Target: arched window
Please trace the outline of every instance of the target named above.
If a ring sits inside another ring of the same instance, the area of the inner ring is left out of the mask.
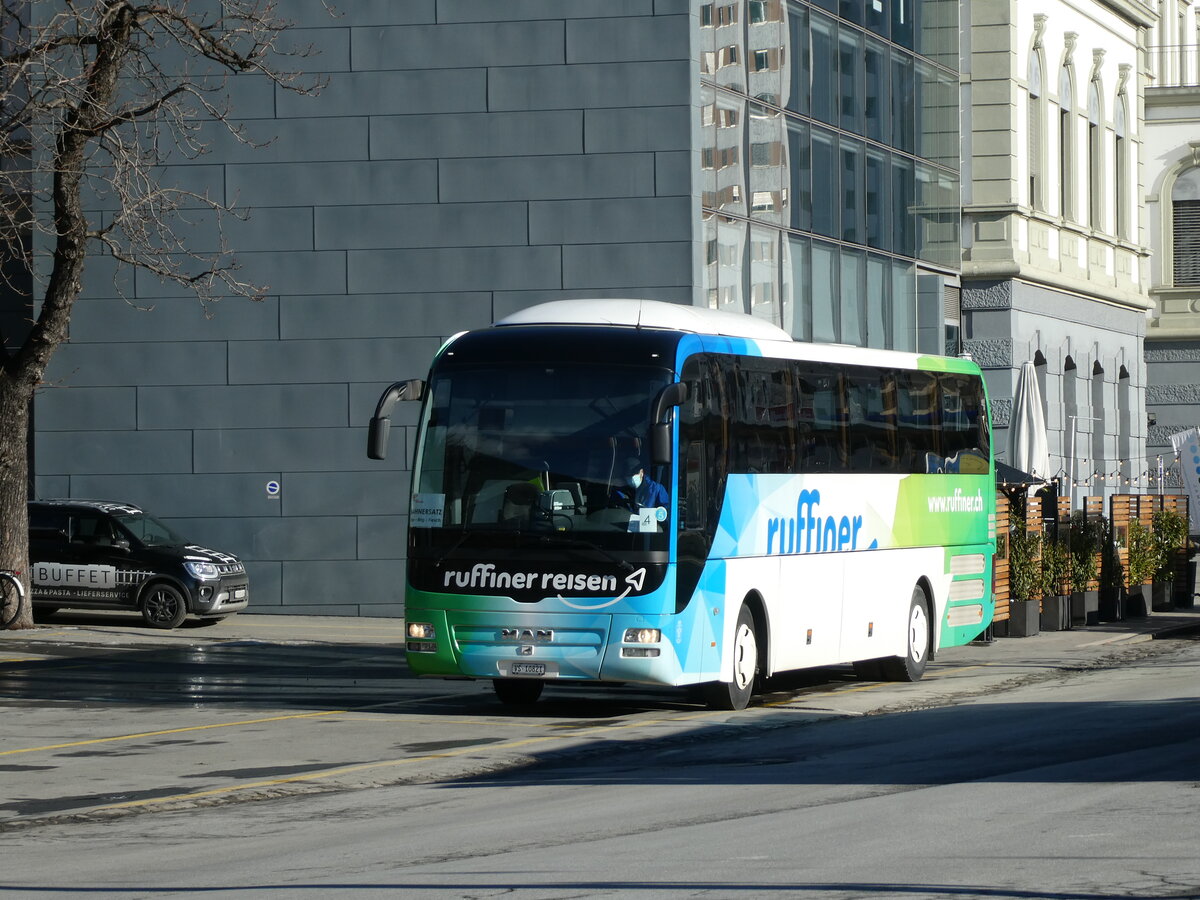
[[[1175,286],[1189,286],[1200,285],[1200,168],[1193,167],[1182,172],[1177,178],[1172,189],[1173,281]]]
[[[1044,137],[1045,107],[1041,60],[1039,51],[1035,50],[1030,55],[1028,79],[1028,180],[1029,206],[1033,209],[1041,211],[1045,210],[1044,187]]]
[[[1094,80],[1089,86],[1088,101],[1088,133],[1087,148],[1088,182],[1087,207],[1088,224],[1091,228],[1099,230],[1103,228],[1104,201],[1103,188],[1105,181],[1103,177],[1103,117],[1100,105],[1100,97],[1097,84]]]
[[[1129,168],[1127,122],[1127,94],[1121,93],[1117,98],[1114,113],[1114,232],[1119,239],[1126,239],[1130,238],[1129,215],[1130,205],[1128,195],[1129,187],[1128,172]]]
[[[1093,364],[1091,386],[1091,403],[1092,429],[1090,470],[1102,476],[1099,485],[1107,484],[1107,479],[1103,477],[1107,472],[1108,455],[1106,451],[1106,435],[1108,430],[1105,375],[1105,370],[1097,359]]]
[[[1059,88],[1059,135],[1059,213],[1065,220],[1074,220],[1073,206],[1074,194],[1072,187],[1073,163],[1073,130],[1072,126],[1073,110],[1073,97],[1071,73],[1069,66],[1063,66],[1060,71]]]
[[[1035,351],[1033,361],[1035,369],[1035,374],[1039,389],[1043,421],[1048,422],[1049,411],[1047,385],[1047,360],[1040,349]]]
[[[1078,436],[1081,430],[1079,407],[1077,366],[1072,356],[1068,355],[1064,359],[1062,386],[1064,423],[1065,433],[1064,441],[1065,447],[1064,464],[1068,474],[1077,474],[1081,469],[1074,461],[1084,455],[1080,451]]]
[[[1117,387],[1118,439],[1117,453],[1120,463],[1119,474],[1121,479],[1126,482],[1130,480],[1133,472],[1131,463],[1132,445],[1132,409],[1133,397],[1130,385],[1130,374],[1125,364],[1119,367]]]

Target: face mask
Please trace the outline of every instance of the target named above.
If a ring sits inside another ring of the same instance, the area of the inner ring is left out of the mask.
[[[636,473],[630,476],[630,481],[635,489],[640,487],[643,481],[643,477],[640,473]]]

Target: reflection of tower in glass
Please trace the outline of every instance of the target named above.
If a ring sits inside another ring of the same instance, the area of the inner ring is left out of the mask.
[[[791,240],[783,233],[780,243],[779,325],[791,334],[795,334],[796,317],[795,308],[797,297],[793,276]],[[789,19],[789,4],[784,2],[780,4],[778,32],[778,59],[779,95],[777,106],[787,109],[791,101],[792,78],[782,76],[793,65],[792,58],[791,30],[792,24]],[[786,226],[791,223],[790,206],[801,199],[792,195],[789,186],[792,182],[792,163],[789,143],[786,133],[782,133],[780,145],[780,178],[779,211],[781,224]],[[786,121],[780,126],[786,129]]]
[[[703,196],[706,260],[707,304],[713,308],[744,311],[742,296],[742,265],[746,227],[744,222],[718,213],[723,212],[743,217],[747,214],[745,177],[741,150],[743,142],[743,100],[706,87],[701,109],[703,137],[702,162],[704,179]]]
[[[704,228],[706,247],[706,303],[711,308],[745,311],[742,286],[746,225],[730,216],[747,216],[747,186],[743,158],[745,103],[738,96],[746,91],[743,9],[741,0],[704,4],[701,9],[701,70],[704,77],[724,90],[704,89],[701,109],[703,137],[702,148]]]
[[[752,0],[747,5],[747,46],[746,63],[749,95],[754,99],[748,106],[748,170],[750,217],[753,222],[771,223],[772,229],[751,225],[749,243],[749,312],[781,325],[783,316],[778,272],[781,235],[779,229],[783,222],[784,174],[784,117],[780,108],[782,87],[781,66],[784,61],[785,20],[783,0]]]

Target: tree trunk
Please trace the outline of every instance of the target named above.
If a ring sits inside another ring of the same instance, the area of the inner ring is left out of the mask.
[[[21,381],[0,373],[0,568],[19,573],[25,589],[26,605],[9,627],[13,629],[25,629],[33,627],[28,566],[28,515],[27,510],[28,476],[27,438],[31,392]],[[0,614],[0,622],[7,622],[15,611],[6,607]]]

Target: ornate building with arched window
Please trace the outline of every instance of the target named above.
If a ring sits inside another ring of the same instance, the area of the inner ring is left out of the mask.
[[[1132,211],[1138,208],[1142,52],[1157,22],[1157,9],[1142,0],[1098,0],[1085,6],[1051,1],[1033,6],[1008,0],[974,0],[959,4],[963,27],[964,131],[970,135],[963,152],[963,253],[961,307],[964,348],[986,369],[999,451],[1006,450],[1011,400],[1023,362],[1033,361],[1043,393],[1051,456],[1051,476],[1075,482],[1075,496],[1107,494],[1146,474],[1143,341],[1149,304],[1148,248]]]
[[[1161,6],[1161,20],[1147,48],[1149,78],[1145,93],[1144,154],[1145,220],[1153,255],[1150,267],[1150,294],[1154,304],[1146,335],[1148,435],[1147,452],[1152,459],[1162,456],[1168,468],[1174,457],[1170,436],[1200,424],[1200,59],[1197,36],[1200,19],[1193,1]]]

